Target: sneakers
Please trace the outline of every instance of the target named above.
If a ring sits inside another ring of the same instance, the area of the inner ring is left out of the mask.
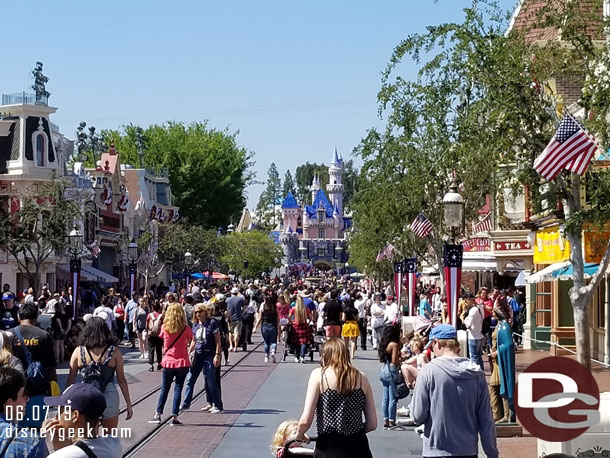
[[[157,412],[151,420],[149,420],[149,423],[160,424],[161,422],[161,415],[158,413]]]
[[[271,358],[272,358],[272,362],[274,363],[278,362],[276,360],[276,357],[274,353],[272,353]]]
[[[161,364],[159,362],[157,365],[157,370],[161,370],[163,369]]]
[[[185,411],[188,411],[192,408],[189,406],[182,406],[181,408],[180,406],[179,412],[181,413]]]
[[[177,416],[173,416],[173,418],[170,424],[171,425],[183,425],[183,423],[178,420]]]
[[[270,362],[269,361],[269,357],[266,355],[265,354],[264,361],[266,363]]]
[[[214,414],[221,413],[222,411],[222,410],[217,408],[217,407],[213,406],[215,407],[212,407],[209,411],[209,413]]]
[[[301,357],[299,360],[300,363],[303,364],[305,363],[305,359]]]
[[[151,366],[150,365],[149,372],[154,372],[154,368],[155,367]]]
[[[404,407],[404,406],[400,408],[396,412],[398,416],[407,417],[411,416],[410,415],[410,411],[408,407]]]
[[[299,363],[300,361],[299,357],[295,357],[294,359],[296,363]]]
[[[201,408],[201,412],[202,411],[206,412],[212,410],[214,406],[211,404],[210,404],[205,407]]]

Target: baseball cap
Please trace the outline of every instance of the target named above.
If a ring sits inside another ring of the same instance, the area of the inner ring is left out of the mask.
[[[238,294],[239,292],[239,288],[235,287],[234,286],[231,290],[231,294]]]
[[[221,302],[226,300],[224,299],[226,299],[224,294],[219,293],[215,295],[216,301]]]
[[[13,300],[14,298],[13,294],[9,292],[6,292],[2,294],[2,300]]]
[[[59,396],[44,397],[45,404],[49,406],[56,407],[70,406],[74,410],[81,412],[87,417],[91,419],[97,419],[101,418],[107,406],[106,401],[102,392],[91,384],[83,383],[76,383],[65,389],[63,393]]]
[[[432,328],[429,337],[429,341],[425,347],[426,349],[432,344],[434,340],[441,339],[457,339],[457,332],[455,327],[449,324],[441,324]]]

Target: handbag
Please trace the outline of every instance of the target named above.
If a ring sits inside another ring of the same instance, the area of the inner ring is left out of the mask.
[[[410,391],[403,379],[401,382],[396,385],[396,397],[397,399],[401,399],[405,398],[409,395]]]

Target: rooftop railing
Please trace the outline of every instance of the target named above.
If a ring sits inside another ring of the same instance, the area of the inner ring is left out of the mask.
[[[48,105],[48,97],[44,96],[38,96],[35,94],[23,92],[19,93],[9,94],[2,94],[2,105],[14,105],[18,104],[29,105]]]

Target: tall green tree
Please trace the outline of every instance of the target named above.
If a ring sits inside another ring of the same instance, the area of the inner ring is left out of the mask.
[[[280,215],[277,206],[281,202],[282,196],[282,184],[276,164],[272,162],[268,171],[267,176],[266,186],[264,190],[261,194],[256,209],[256,225],[261,228],[270,229],[276,226],[279,220]]]
[[[81,211],[78,198],[73,192],[70,198],[66,197],[68,190],[68,183],[58,179],[54,180],[37,188],[36,192],[26,191],[15,197],[20,200],[20,206],[18,210],[11,214],[0,215],[0,246],[4,247],[15,260],[18,268],[34,291],[35,297],[41,290],[41,271],[44,263],[53,262],[59,262],[63,259],[69,259],[69,246],[68,236],[72,228],[73,223],[82,219]],[[74,253],[80,257],[86,253]]]
[[[239,275],[245,278],[252,278],[260,276],[263,272],[270,273],[272,269],[280,266],[283,253],[282,249],[269,237],[268,233],[261,231],[255,230],[247,232],[230,234],[222,238],[222,242],[223,246],[220,261],[231,269],[237,271]],[[244,265],[244,261],[247,261],[247,266]]]
[[[181,208],[181,215],[188,223],[208,228],[227,227],[230,222],[238,219],[245,204],[245,189],[253,180],[252,164],[253,154],[237,144],[237,133],[210,128],[205,122],[196,122],[189,124],[174,122],[169,122],[159,125],[153,125],[145,129],[132,125],[124,126],[120,131],[104,131],[103,136],[107,143],[114,141],[116,148],[121,153],[122,163],[146,166],[158,171],[168,171],[174,204]]]
[[[284,176],[283,187],[283,197],[286,197],[288,193],[293,193],[291,194],[296,195],[296,184],[290,171],[291,170],[287,170]]]
[[[300,203],[311,204],[311,196],[310,189],[315,173],[320,177],[320,185],[322,189],[325,189],[328,182],[328,167],[323,164],[311,163],[307,162],[297,167],[295,174],[295,178],[297,190],[297,197]]]
[[[355,165],[353,160],[351,159],[344,162],[344,167],[342,181],[344,185],[344,192],[343,201],[345,210],[348,211],[352,208],[352,201],[358,189],[359,171]]]

